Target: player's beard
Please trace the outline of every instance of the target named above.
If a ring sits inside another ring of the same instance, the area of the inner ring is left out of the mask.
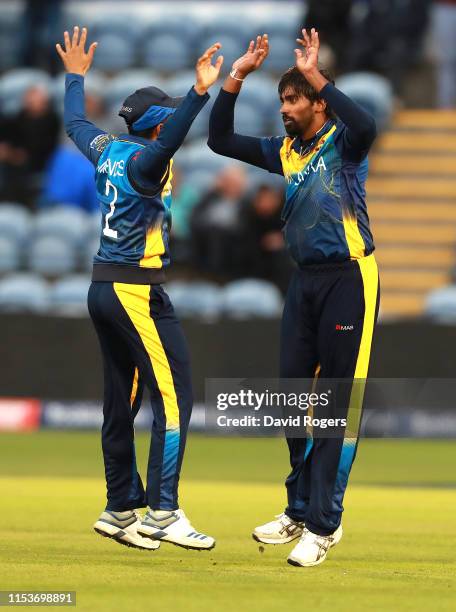
[[[297,123],[293,120],[289,118],[287,123],[284,122],[284,126],[288,136],[293,137],[299,136],[301,134],[301,130]]]

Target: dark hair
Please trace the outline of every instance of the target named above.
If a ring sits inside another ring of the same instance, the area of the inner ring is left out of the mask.
[[[127,125],[128,131],[129,134],[134,136],[141,137],[146,139],[150,139],[155,128],[150,128],[143,130],[137,131],[132,128],[132,127]]]
[[[278,86],[278,91],[280,97],[283,93],[287,88],[291,89],[298,95],[306,98],[312,102],[315,102],[322,99],[319,94],[302,74],[296,66],[293,66],[286,71],[281,77]],[[332,75],[327,69],[320,69],[320,73],[330,82],[334,85],[334,80]],[[334,119],[336,114],[334,112],[327,103],[325,112],[329,118]]]

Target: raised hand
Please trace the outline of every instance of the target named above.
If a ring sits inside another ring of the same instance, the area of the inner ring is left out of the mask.
[[[309,35],[306,29],[302,29],[302,39],[296,39],[305,49],[295,49],[296,61],[296,66],[303,75],[317,69],[318,71],[318,56],[320,44],[318,33],[315,28],[312,28]]]
[[[251,40],[248,48],[245,54],[239,58],[234,62],[232,67],[236,74],[236,78],[243,79],[250,73],[258,69],[266,58],[269,52],[269,43],[267,34],[263,34],[262,36],[257,36],[255,41]]]
[[[87,72],[92,64],[94,53],[98,43],[95,42],[90,45],[86,54],[85,50],[85,46],[87,35],[87,29],[83,28],[79,38],[79,26],[74,26],[73,35],[71,40],[68,32],[64,31],[65,52],[62,48],[60,44],[56,44],[57,51],[63,62],[66,71],[84,76]]]
[[[219,56],[216,60],[214,66],[212,63],[212,59],[215,53],[221,48],[221,44],[217,42],[205,51],[203,55],[198,60],[196,64],[196,82],[195,89],[199,95],[203,95],[215,83],[219,76],[221,67],[223,63],[223,56]]]

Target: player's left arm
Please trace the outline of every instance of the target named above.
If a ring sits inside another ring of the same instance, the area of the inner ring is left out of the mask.
[[[327,103],[345,125],[346,129],[344,136],[344,151],[351,156],[362,158],[366,155],[375,139],[377,132],[374,118],[359,105],[339,90],[322,75],[318,68],[319,37],[317,32],[313,27],[309,35],[305,29],[302,30],[303,38],[297,40],[305,49],[295,49],[297,67],[306,79]]]
[[[68,32],[64,32],[64,51],[59,43],[55,46],[63,62],[67,73],[65,83],[64,114],[64,124],[66,132],[85,156],[96,165],[103,146],[110,137],[102,130],[86,119],[85,110],[84,87],[84,77],[92,63],[97,43],[95,42],[90,45],[86,54],[85,45],[87,37],[87,29],[83,28],[80,35],[79,26],[74,26],[72,40]]]
[[[208,91],[218,78],[223,61],[222,54],[212,63],[216,53],[220,50],[221,44],[217,42],[207,49],[197,61],[195,68],[195,84],[190,90],[171,118],[166,122],[161,130],[157,139],[152,141],[137,155],[129,163],[129,175],[136,186],[149,189],[159,184],[168,167],[169,162],[183,142],[194,120],[210,97]]]

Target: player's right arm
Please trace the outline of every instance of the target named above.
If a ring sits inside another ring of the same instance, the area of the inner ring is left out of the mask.
[[[110,139],[105,132],[86,119],[85,112],[84,85],[84,77],[92,63],[97,43],[92,43],[86,54],[85,45],[88,30],[84,27],[79,38],[79,26],[74,26],[73,35],[71,40],[68,31],[64,32],[64,51],[59,43],[55,46],[63,62],[67,73],[65,83],[64,114],[64,124],[66,132],[85,156],[96,165],[101,152],[102,139]]]
[[[266,58],[269,51],[268,35],[264,34],[263,36],[257,36],[256,42],[252,40],[249,45],[246,53],[234,62],[231,73],[226,79],[215,102],[210,116],[208,146],[216,153],[245,162],[278,174],[282,174],[279,152],[283,138],[258,138],[239,134],[234,131],[234,110],[237,97],[241,89],[243,80],[252,72],[258,69]]]

